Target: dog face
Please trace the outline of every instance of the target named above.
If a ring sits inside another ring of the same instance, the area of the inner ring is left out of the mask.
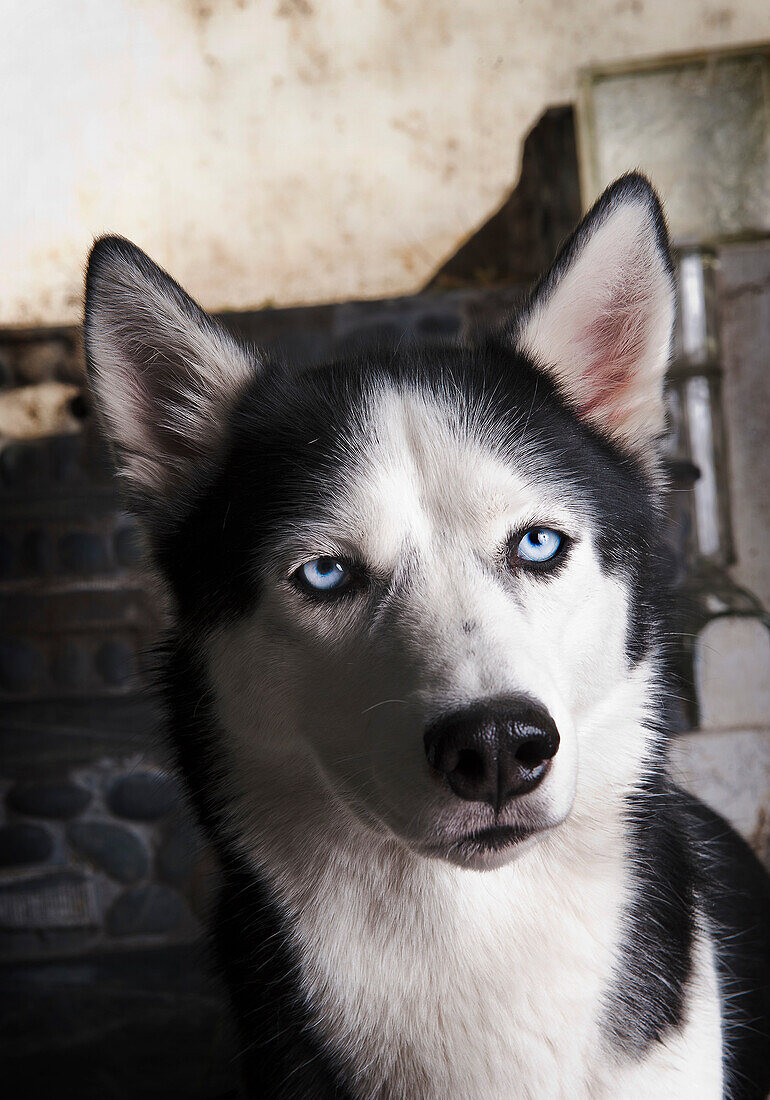
[[[152,551],[174,599],[179,629],[200,653],[222,740],[224,798],[241,834],[260,840],[266,818],[296,820],[328,801],[343,809],[352,827],[389,834],[418,854],[476,867],[495,866],[568,818],[596,813],[610,786],[622,791],[635,781],[652,736],[643,726],[655,664],[654,594],[658,585],[655,438],[663,423],[662,385],[673,317],[673,290],[664,228],[656,196],[640,177],[625,177],[600,199],[509,328],[478,347],[402,348],[293,375],[234,342],[138,249],[114,238],[100,241],[92,254],[87,289],[86,345],[93,386],[134,508],[144,521]]]

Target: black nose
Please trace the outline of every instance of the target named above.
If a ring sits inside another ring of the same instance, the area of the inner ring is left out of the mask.
[[[431,766],[445,776],[451,788],[461,799],[487,802],[497,810],[509,799],[532,790],[540,783],[559,747],[559,735],[553,720],[544,708],[527,697],[507,697],[483,701],[441,717],[427,728],[424,739],[427,757]]]

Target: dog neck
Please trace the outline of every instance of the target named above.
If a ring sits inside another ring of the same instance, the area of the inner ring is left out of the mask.
[[[217,716],[222,726],[223,776],[227,776],[225,832],[271,893],[296,964],[293,976],[315,1032],[356,1095],[396,1098],[494,1097],[597,1096],[607,996],[615,974],[632,883],[628,847],[627,796],[644,772],[643,762],[654,738],[644,721],[649,682],[648,672],[640,670],[582,716],[576,800],[566,821],[515,852],[512,861],[492,871],[471,870],[419,855],[390,833],[365,823],[333,788],[321,767],[278,729],[258,730],[248,693],[229,691],[218,699]],[[609,744],[624,747],[612,755],[618,767],[610,779],[591,770],[591,760]],[[255,768],[245,767],[261,737],[270,739]]]
[[[564,825],[541,837],[508,864],[491,871],[470,870],[414,854],[403,843],[364,826],[322,786],[294,773],[303,795],[302,809],[288,827],[267,803],[257,831],[244,849],[284,914],[298,968],[298,981],[320,1037],[357,1095],[398,1097],[591,1095],[592,1083],[584,1077],[600,1046],[603,999],[613,974],[628,889],[621,807],[610,805],[592,819],[577,812]]]

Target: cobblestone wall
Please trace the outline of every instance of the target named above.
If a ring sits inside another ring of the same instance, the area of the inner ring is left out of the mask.
[[[13,955],[99,949],[112,938],[127,942],[140,937],[142,941],[195,938],[200,930],[193,909],[203,901],[203,883],[193,881],[201,850],[198,834],[183,805],[176,779],[134,758],[97,760],[87,767],[63,770],[56,777],[3,783],[5,822],[0,829],[0,953]]]
[[[143,653],[157,628],[158,618],[141,565],[141,545],[135,524],[120,508],[107,459],[88,431],[80,434],[12,444],[0,452],[0,616],[3,626],[0,642],[0,760],[0,958],[102,950],[109,942],[183,942],[199,936],[199,914],[204,903],[205,860],[177,780],[163,770],[156,715],[142,678]]]

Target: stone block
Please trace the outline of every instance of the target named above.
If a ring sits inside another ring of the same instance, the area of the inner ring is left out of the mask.
[[[0,929],[10,932],[25,932],[31,930],[78,928],[90,927],[98,924],[98,908],[94,883],[85,873],[67,869],[53,869],[45,873],[0,884]]]
[[[52,836],[42,826],[23,823],[11,823],[0,828],[0,867],[12,867],[43,862],[52,855],[54,846]]]
[[[67,831],[67,837],[74,850],[112,878],[126,884],[137,882],[148,875],[149,869],[149,855],[143,841],[132,831],[122,826],[104,821],[79,821],[70,825]]]
[[[133,820],[142,821],[154,821],[164,816],[177,807],[179,800],[179,787],[174,778],[156,773],[144,772],[123,777],[112,786],[107,797],[109,806],[116,815]]]
[[[91,800],[91,793],[80,785],[66,781],[54,782],[43,781],[15,785],[9,792],[6,800],[9,807],[19,813],[44,818],[72,818],[84,810]]]

